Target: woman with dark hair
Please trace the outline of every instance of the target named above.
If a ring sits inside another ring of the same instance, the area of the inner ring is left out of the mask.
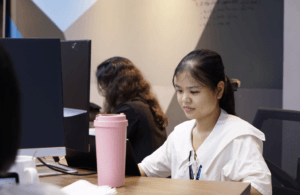
[[[0,120],[1,118],[0,125],[0,176],[5,177],[9,169],[13,164],[16,158],[17,152],[21,142],[21,96],[20,89],[16,75],[9,55],[3,47],[4,46],[0,45]],[[19,184],[21,185],[1,186],[0,184],[0,195],[18,195],[20,194],[25,195],[46,195],[55,194],[60,195],[64,194],[56,186],[47,184]]]
[[[156,98],[151,92],[149,83],[143,78],[141,73],[130,60],[122,57],[113,57],[106,60],[99,65],[97,69],[96,75],[98,83],[98,87],[99,93],[105,97],[105,105],[104,109],[107,114],[115,113],[124,113],[128,121],[127,133],[127,137],[130,141],[133,147],[137,162],[141,162],[143,158],[149,155],[163,144],[166,139],[166,132],[165,128],[167,124],[168,120],[166,116],[162,111]]]
[[[175,70],[173,78],[173,84],[176,90],[178,101],[185,114],[190,120],[176,126],[174,130],[163,145],[139,164],[139,168],[142,176],[157,177],[165,177],[169,175],[173,178],[180,179],[208,180],[217,181],[238,181],[251,183],[251,194],[272,194],[271,183],[271,174],[262,156],[263,142],[266,139],[263,133],[247,122],[236,116],[234,101],[234,95],[229,80],[225,74],[221,56],[215,52],[203,49],[193,51],[183,58]]]

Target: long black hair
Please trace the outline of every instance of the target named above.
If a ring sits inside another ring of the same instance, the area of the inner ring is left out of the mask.
[[[0,126],[0,173],[6,172],[14,162],[17,154],[17,151],[20,145],[21,141],[21,95],[18,81],[13,66],[12,62],[8,54],[1,44],[0,47],[0,119],[1,117]]]
[[[126,102],[134,100],[135,98],[139,98],[147,104],[148,104],[155,119],[156,125],[160,128],[158,129],[164,130],[167,125],[168,121],[167,116],[163,112],[155,96],[151,91],[150,85],[144,78],[141,73],[138,69],[129,59],[122,57],[113,57],[106,60],[100,64],[97,68],[96,77],[97,77],[98,87],[99,92],[105,97],[105,109],[106,113],[113,113],[121,105]]]
[[[176,68],[173,77],[173,86],[174,84],[174,80],[176,76],[186,70],[194,79],[210,88],[212,91],[216,91],[217,86],[220,81],[222,81],[225,83],[224,92],[222,97],[219,101],[219,106],[223,109],[229,114],[236,115],[235,108],[235,103],[233,91],[229,80],[224,71],[224,66],[220,55],[213,51],[206,49],[199,50],[195,50],[191,52],[182,59],[179,64]]]

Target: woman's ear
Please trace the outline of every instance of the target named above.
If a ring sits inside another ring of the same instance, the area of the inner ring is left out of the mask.
[[[223,95],[225,87],[225,85],[224,81],[220,81],[217,86],[216,93],[217,99],[221,99]]]

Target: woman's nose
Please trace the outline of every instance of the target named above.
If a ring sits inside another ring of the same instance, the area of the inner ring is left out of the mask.
[[[191,102],[191,99],[188,94],[184,93],[182,97],[182,101],[187,103]]]

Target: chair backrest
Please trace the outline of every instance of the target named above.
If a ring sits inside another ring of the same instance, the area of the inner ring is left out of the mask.
[[[264,120],[271,119],[275,119],[292,121],[296,121],[300,122],[300,111],[290,110],[281,109],[273,108],[258,108],[255,117],[253,121],[253,126],[254,126],[259,129],[261,128],[264,121]]]
[[[271,108],[258,108],[254,119],[252,125],[264,132],[266,137],[266,142],[264,142],[264,147],[263,154],[264,158],[270,161],[287,172],[289,174],[294,177],[298,176],[297,175],[297,162],[300,155],[300,123],[300,111],[290,110]],[[272,177],[273,184],[278,185],[280,184],[276,178]]]

